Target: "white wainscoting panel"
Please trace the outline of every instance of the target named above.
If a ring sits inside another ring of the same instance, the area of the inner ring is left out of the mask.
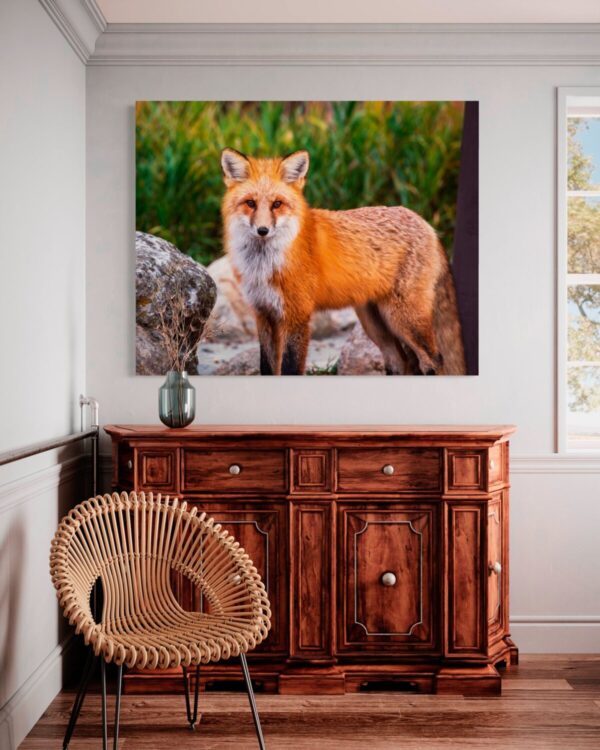
[[[50,542],[60,519],[85,493],[83,478],[85,462],[81,456],[71,456],[56,464],[0,485],[0,749],[15,750],[63,685],[65,666],[64,654],[71,641],[71,629],[60,613],[49,573]]]

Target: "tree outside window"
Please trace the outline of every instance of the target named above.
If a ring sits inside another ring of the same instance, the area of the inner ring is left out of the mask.
[[[568,143],[567,206],[567,303],[568,327],[567,368],[568,447],[578,449],[600,449],[600,100],[597,107],[573,108],[568,109],[567,135]]]

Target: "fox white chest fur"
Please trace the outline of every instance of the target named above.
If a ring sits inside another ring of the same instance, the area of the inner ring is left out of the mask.
[[[284,314],[284,305],[281,293],[273,284],[274,275],[284,269],[286,250],[297,235],[299,227],[296,218],[287,218],[279,222],[274,226],[270,237],[266,239],[257,236],[255,229],[244,217],[233,217],[229,223],[229,250],[233,264],[241,276],[243,292],[248,303],[256,309],[273,315],[280,320]]]

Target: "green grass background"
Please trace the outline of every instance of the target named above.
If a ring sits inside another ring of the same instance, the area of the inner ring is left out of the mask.
[[[220,205],[224,189],[220,164],[220,152],[226,145],[253,156],[284,155],[298,149],[308,149],[311,161],[305,192],[310,206],[333,209],[346,209],[369,205],[402,205],[412,209],[429,221],[436,229],[450,257],[452,253],[460,159],[463,106],[462,102],[179,102],[165,101],[136,103],[136,228],[163,237],[204,265],[223,255]]]

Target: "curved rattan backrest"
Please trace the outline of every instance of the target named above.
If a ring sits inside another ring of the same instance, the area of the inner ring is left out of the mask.
[[[218,523],[175,499],[132,492],[94,497],[78,505],[62,520],[52,542],[50,564],[52,579],[65,615],[98,654],[102,652],[106,659],[141,667],[165,667],[223,658],[252,648],[266,638],[270,625],[270,605],[260,576],[244,550]],[[208,603],[209,614],[186,613],[181,607],[172,590],[173,571],[177,571],[191,581]],[[197,641],[204,633],[212,648],[202,648],[193,642],[173,645],[182,623],[187,621]],[[100,623],[94,622],[90,602],[92,588],[99,578],[102,584],[103,604]],[[145,631],[152,633],[157,648],[140,645]]]

